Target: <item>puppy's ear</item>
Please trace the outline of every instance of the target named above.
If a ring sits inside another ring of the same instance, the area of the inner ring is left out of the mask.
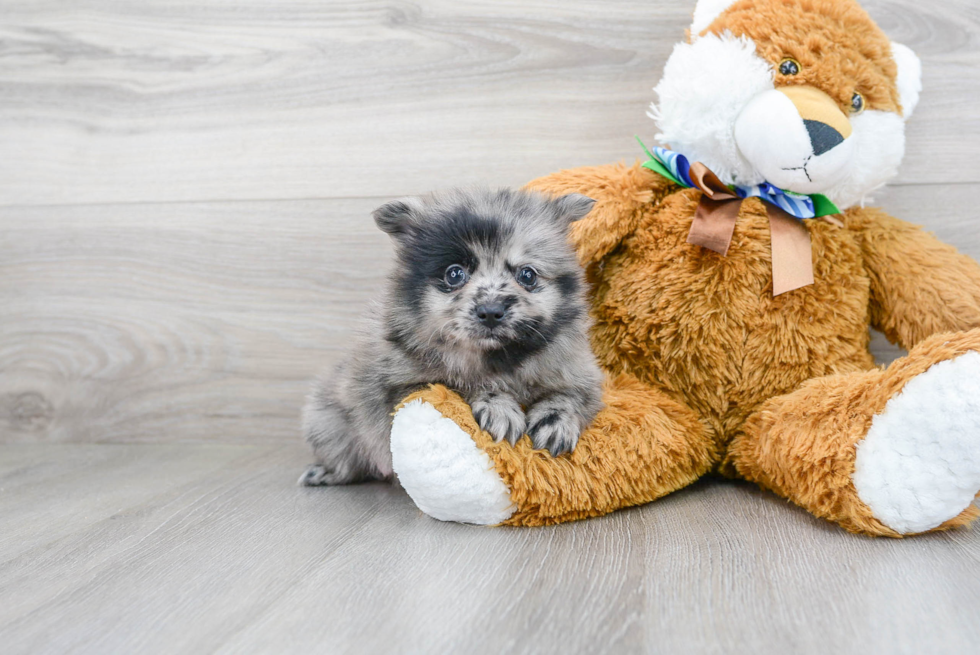
[[[412,196],[392,201],[380,207],[373,212],[373,217],[379,229],[397,239],[410,234],[417,228],[423,214],[422,201]]]
[[[672,183],[668,179],[642,167],[638,162],[629,168],[624,164],[605,165],[560,171],[531,182],[526,187],[552,196],[572,192],[584,192],[599,201],[587,217],[572,224],[569,239],[577,251],[580,263],[584,266],[589,266],[600,261],[637,229],[638,222],[653,202],[658,201],[672,189]]]
[[[585,217],[592,209],[596,201],[584,195],[576,193],[571,193],[554,199],[552,203],[555,209],[556,216],[561,224],[566,226]]]

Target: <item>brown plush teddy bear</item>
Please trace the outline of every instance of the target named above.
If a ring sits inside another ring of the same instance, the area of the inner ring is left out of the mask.
[[[872,535],[899,536],[966,525],[980,514],[972,502],[980,489],[980,265],[921,230],[862,203],[895,173],[904,151],[904,122],[913,112],[920,90],[918,61],[909,49],[891,42],[852,0],[700,0],[687,41],[676,47],[666,66],[652,114],[669,149],[657,149],[647,164],[602,166],[563,171],[533,182],[529,187],[554,194],[581,193],[598,200],[591,214],[574,225],[572,238],[593,287],[593,350],[608,373],[604,408],[571,455],[553,458],[524,439],[515,446],[494,442],[478,428],[466,403],[442,386],[406,398],[392,424],[394,470],[419,508],[436,518],[486,524],[539,525],[593,516],[656,499],[713,472],[748,479],[849,530]],[[869,324],[910,353],[884,369],[876,367],[869,351]]]

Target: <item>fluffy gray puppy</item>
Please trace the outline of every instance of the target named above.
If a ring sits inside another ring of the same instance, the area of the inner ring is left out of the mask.
[[[373,213],[378,227],[393,237],[397,260],[382,300],[370,313],[367,327],[352,352],[329,377],[317,380],[304,410],[304,432],[317,461],[299,479],[305,485],[339,484],[391,477],[390,432],[394,408],[408,393],[439,382],[461,394],[471,405],[476,422],[497,440],[507,439],[512,445],[527,432],[536,448],[547,448],[554,456],[574,449],[580,433],[601,408],[601,375],[588,340],[589,317],[582,270],[568,241],[568,226],[588,213],[595,201],[576,193],[551,200],[537,193],[510,190],[458,191],[421,198],[408,198],[386,204]]]

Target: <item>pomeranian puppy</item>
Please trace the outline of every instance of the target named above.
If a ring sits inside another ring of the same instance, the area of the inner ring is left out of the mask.
[[[367,329],[349,355],[330,376],[316,381],[304,410],[304,433],[317,461],[299,478],[302,485],[329,485],[392,477],[390,433],[395,406],[410,393],[433,383],[445,384],[467,400],[479,425],[497,440],[507,439],[512,445],[526,433],[536,448],[547,449],[555,456],[573,450],[581,433],[601,408],[601,374],[588,340],[589,321],[583,273],[568,239],[569,225],[589,213],[595,201],[577,193],[551,199],[533,192],[508,190],[459,191],[394,201],[374,211],[376,225],[393,238],[397,259],[382,300],[370,311]]]

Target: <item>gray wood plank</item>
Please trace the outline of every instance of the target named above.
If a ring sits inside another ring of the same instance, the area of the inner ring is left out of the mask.
[[[141,449],[110,446],[101,447],[81,446],[62,451],[61,444],[16,444],[4,446],[0,474],[0,512],[4,526],[0,534],[0,561],[5,562],[41,546],[63,538],[94,522],[115,521],[123,517],[126,507],[148,503],[154,498],[210,475],[222,468],[236,467],[250,458],[262,457],[270,447],[214,444],[203,445],[193,451],[193,458],[187,450],[168,443]]]
[[[6,652],[202,652],[200,647],[189,648],[188,642],[203,645],[235,628],[236,613],[254,613],[302,574],[304,568],[344,541],[376,512],[380,499],[395,496],[402,500],[390,507],[404,512],[407,498],[386,485],[341,489],[330,497],[310,495],[294,485],[307,453],[297,442],[285,450],[257,453],[254,447],[232,446],[224,465],[192,479],[171,476],[169,487],[123,502],[112,516],[90,515],[85,525],[58,539],[23,552],[0,565],[0,585],[5,601],[0,630]],[[70,477],[78,459],[92,468],[89,474],[103,476],[107,485],[131,489],[130,477],[155,475],[154,460],[161,452],[161,446],[61,445],[15,447],[42,448],[65,470],[60,482],[52,482],[55,492],[79,495],[81,503],[99,504],[99,489],[91,485],[73,486]],[[183,446],[185,467],[194,468],[213,446]],[[86,456],[94,449],[122,449],[130,455],[120,462]],[[24,489],[15,499],[33,505],[32,489]],[[297,520],[312,530],[298,534],[292,525]],[[32,519],[44,529],[43,514]]]
[[[0,243],[0,296],[4,298],[0,326],[0,440],[102,441],[171,439],[260,440],[292,438],[297,430],[298,412],[309,378],[341,353],[370,293],[380,285],[390,254],[387,238],[374,227],[369,214],[377,199],[326,202],[258,203],[92,207],[69,211],[58,209],[7,209],[0,212],[4,237]]]
[[[658,583],[648,589],[648,602],[661,605],[662,625],[694,624],[704,628],[683,634],[677,629],[667,631],[664,651],[723,652],[969,652],[976,648],[978,633],[971,617],[977,606],[972,585],[957,577],[970,575],[976,564],[958,547],[949,548],[947,535],[896,541],[855,538],[748,484],[712,481],[690,490],[707,503],[702,512],[672,529],[656,520],[646,533],[662,535],[665,548],[650,548],[650,568],[659,572]],[[681,551],[669,546],[680,530],[692,533]],[[720,544],[703,550],[696,535]],[[642,516],[660,518],[651,507]],[[766,597],[766,610],[753,606]],[[678,561],[692,563],[686,567],[675,566]]]
[[[181,441],[268,442],[294,439],[308,379],[340,357],[366,304],[382,283],[392,253],[386,237],[375,228],[369,214],[381,199],[348,200],[0,208],[0,403],[0,441],[131,442]],[[980,184],[891,187],[880,198],[885,209],[924,225],[969,254],[980,259],[980,235],[975,228],[975,202]],[[901,352],[878,337],[873,346],[880,361],[890,361]]]
[[[748,484],[710,479],[652,504],[589,521],[535,529],[488,529],[436,522],[420,514],[401,490],[378,484],[326,489],[298,489],[293,482],[307,455],[297,443],[257,455],[255,448],[230,447],[223,467],[167,477],[169,489],[145,477],[146,489],[110,515],[95,513],[57,538],[42,540],[8,558],[9,543],[0,544],[0,639],[8,653],[203,652],[252,653],[345,652],[559,652],[964,653],[975,649],[980,632],[975,616],[980,597],[977,569],[980,533],[967,531],[902,540],[876,540],[849,535]],[[27,459],[46,460],[65,474],[12,489],[6,503],[29,505],[40,488],[98,506],[102,490],[71,481],[79,472],[127,490],[160,454],[193,470],[199,458],[219,462],[209,445],[0,445],[0,461],[12,448],[37,450]],[[39,512],[33,525],[57,533],[56,519]],[[128,456],[97,454],[108,449]]]
[[[375,196],[412,193],[477,181],[513,185],[559,168],[638,157],[634,133],[652,140],[655,128],[645,114],[665,59],[689,22],[694,0],[596,2],[500,0],[461,3],[448,0],[378,3],[371,0],[207,3],[191,5],[175,0],[134,3],[7,0],[0,11],[0,198],[0,204],[91,203]],[[980,85],[980,53],[974,37],[980,29],[980,7],[971,0],[925,3],[909,0],[873,0],[865,5],[888,33],[919,51],[924,60],[925,94],[909,129],[908,152],[898,183],[980,182],[975,156],[980,140],[980,118],[974,110]]]

